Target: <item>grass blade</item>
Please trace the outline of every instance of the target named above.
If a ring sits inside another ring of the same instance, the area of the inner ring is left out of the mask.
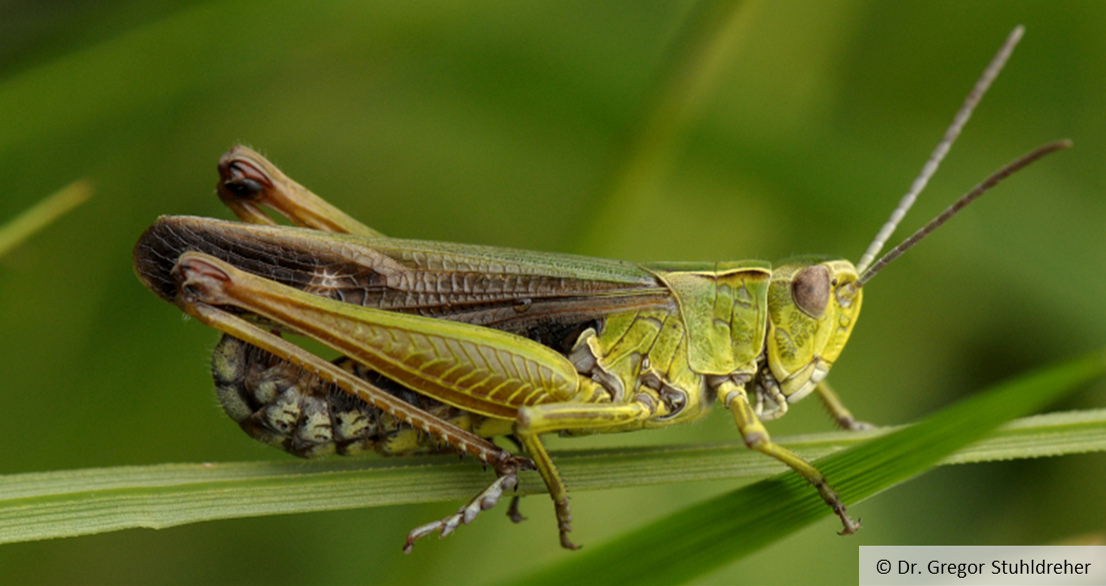
[[[79,180],[54,193],[23,212],[4,225],[0,227],[0,257],[35,233],[42,229],[89,198],[92,190],[90,183],[86,180]]]
[[[310,462],[256,462],[213,464],[177,464],[61,471],[0,476],[0,543],[46,539],[141,527],[160,528],[216,519],[466,499],[486,484],[490,475],[469,463],[434,457],[383,460],[329,460]],[[991,434],[985,441],[967,446],[1006,419],[1032,410],[1106,371],[1106,360],[1100,353],[1007,383],[967,400],[916,426],[863,433],[831,432],[780,442],[811,458],[830,455],[819,462],[848,503],[857,503],[940,462],[959,463],[1106,450],[1106,410],[1044,415],[1017,421]],[[633,581],[664,574],[669,582],[688,578],[687,566],[699,573],[733,558],[732,552],[749,552],[828,514],[828,510],[797,475],[786,473],[689,509],[609,544],[591,548],[540,578],[559,582],[566,576],[603,576],[602,581],[622,579]],[[557,461],[574,491],[723,478],[763,478],[786,471],[783,465],[732,442],[707,445],[562,452]],[[647,567],[630,577],[622,567],[615,577],[599,572],[608,556],[639,550],[671,535],[687,536],[682,547],[704,553],[675,552],[657,560],[669,573]],[[521,494],[545,492],[535,473],[522,477]],[[710,547],[726,549],[724,556]]]

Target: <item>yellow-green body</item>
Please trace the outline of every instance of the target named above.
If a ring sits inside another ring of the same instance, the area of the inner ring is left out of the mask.
[[[616,432],[681,424],[703,417],[717,400],[732,412],[745,443],[788,464],[809,479],[851,532],[857,527],[821,474],[799,457],[773,444],[760,421],[780,415],[815,388],[845,426],[853,420],[822,380],[842,350],[861,306],[856,270],[846,261],[808,258],[788,261],[775,268],[761,262],[639,264],[556,254],[388,238],[354,221],[290,180],[256,154],[240,147],[223,158],[220,195],[247,224],[181,216],[160,218],[135,248],[136,273],[152,290],[228,336],[216,351],[213,370],[225,410],[252,436],[301,456],[372,451],[391,453],[442,446],[469,453],[495,465],[501,477],[455,516],[413,531],[407,543],[435,529],[447,534],[513,484],[516,470],[536,466],[554,498],[563,545],[571,547],[567,491],[539,437],[544,433],[581,434]],[[282,331],[310,337],[340,352],[344,358],[331,364],[269,332]],[[530,460],[508,453],[485,438],[510,434],[525,448]],[[258,203],[274,207],[305,228],[279,227],[255,208]]]

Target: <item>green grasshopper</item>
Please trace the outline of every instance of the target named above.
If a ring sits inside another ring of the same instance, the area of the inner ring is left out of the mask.
[[[443,537],[489,508],[517,484],[519,470],[537,469],[553,499],[562,547],[573,549],[568,491],[540,438],[544,434],[580,435],[664,427],[698,420],[718,401],[730,411],[747,446],[782,461],[809,481],[851,534],[860,527],[822,473],[798,455],[774,443],[762,422],[785,414],[791,404],[815,391],[839,424],[848,430],[869,427],[855,420],[824,380],[856,325],[864,286],[876,273],[989,188],[1028,163],[1069,144],[1063,141],[1043,146],[1003,168],[877,262],[872,262],[933,172],[1021,36],[1020,27],[1013,32],[976,85],[914,185],[856,266],[846,260],[809,257],[787,260],[777,267],[758,261],[644,264],[480,246],[388,238],[355,220],[290,179],[254,151],[237,146],[220,159],[218,195],[244,223],[185,216],[162,217],[143,234],[134,251],[135,273],[153,292],[225,334],[213,354],[213,372],[223,409],[251,436],[302,457],[369,452],[395,454],[446,449],[474,456],[494,468],[498,478],[454,514],[410,531],[403,550],[409,552],[417,539],[437,531]],[[337,350],[343,357],[329,362],[280,337],[282,332],[304,335]],[[529,456],[517,455],[489,440],[499,436],[511,437]],[[263,209],[275,210],[300,227],[280,227]],[[519,521],[516,496],[508,514]]]

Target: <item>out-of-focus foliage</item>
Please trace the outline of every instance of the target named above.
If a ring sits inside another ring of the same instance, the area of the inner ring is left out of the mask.
[[[288,174],[386,234],[645,260],[779,258],[806,252],[858,257],[925,159],[983,66],[1015,24],[1025,24],[1027,36],[905,225],[911,231],[1000,164],[1045,141],[1069,136],[1077,147],[1016,176],[881,275],[868,287],[863,318],[831,378],[857,416],[883,424],[906,423],[1009,375],[1099,346],[1106,335],[1103,273],[1106,268],[1106,37],[1106,7],[1095,3],[979,2],[968,4],[807,1],[747,4],[722,77],[670,152],[671,160],[644,196],[610,220],[610,179],[656,89],[655,78],[690,9],[690,3],[584,2],[6,2],[0,8],[0,223],[75,178],[91,177],[97,197],[0,259],[0,397],[4,406],[2,473],[153,463],[287,459],[243,435],[217,408],[205,362],[217,336],[145,291],[131,273],[129,249],[158,213],[228,216],[213,194],[215,160],[228,147],[242,141],[269,155]],[[547,498],[524,499],[528,522],[516,527],[495,511],[444,541],[421,543],[412,557],[399,553],[407,529],[455,509],[455,503],[219,522],[160,531],[136,531],[0,547],[0,582],[477,583],[504,578],[562,557]],[[1045,543],[1104,529],[1106,466],[1096,455],[944,469],[860,505],[865,530],[850,539],[837,538],[830,519],[709,577],[708,582],[854,582],[858,544]],[[575,540],[587,545],[734,486],[713,482],[575,494]],[[560,448],[733,439],[735,431],[720,413],[703,424],[668,431],[550,442]],[[831,428],[813,400],[769,426],[776,436]],[[1101,385],[1063,407],[1102,406]]]
[[[92,191],[92,187],[87,181],[79,180],[40,201],[0,226],[0,258],[9,251],[88,199]]]

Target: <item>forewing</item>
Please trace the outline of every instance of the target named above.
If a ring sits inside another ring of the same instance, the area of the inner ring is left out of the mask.
[[[560,324],[577,324],[598,318],[613,310],[674,304],[670,293],[652,274],[631,263],[585,257],[480,246],[383,238],[366,238],[295,228],[257,225],[186,216],[163,216],[145,232],[135,249],[135,268],[141,280],[161,297],[171,301],[176,297],[176,287],[170,273],[178,257],[187,250],[205,252],[250,273],[305,291],[362,306],[454,320],[519,333]]]

